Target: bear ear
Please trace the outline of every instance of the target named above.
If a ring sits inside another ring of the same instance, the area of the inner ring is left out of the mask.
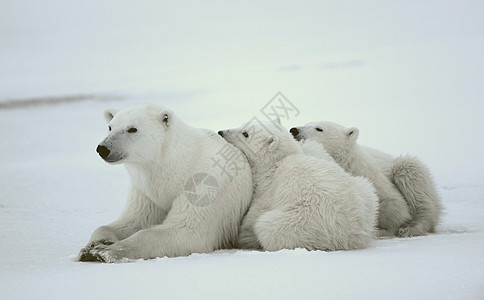
[[[160,118],[161,122],[167,127],[169,127],[171,125],[172,119],[173,114],[172,113],[170,110],[166,110],[161,113]]]
[[[267,143],[269,151],[271,151],[271,152],[275,150],[279,142],[279,138],[276,136],[271,136],[267,139]]]
[[[346,134],[349,139],[350,140],[354,142],[356,141],[359,135],[359,129],[355,127],[354,127],[347,129]]]
[[[112,119],[113,119],[115,115],[118,111],[119,110],[111,109],[106,109],[104,112],[104,118],[108,124]]]

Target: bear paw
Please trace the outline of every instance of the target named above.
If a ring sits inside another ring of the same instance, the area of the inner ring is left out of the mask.
[[[98,261],[106,263],[123,263],[133,261],[133,257],[131,249],[127,247],[123,246],[118,243],[115,243],[111,245],[99,245],[89,251],[89,255],[93,257]]]
[[[400,227],[395,235],[402,238],[411,237],[413,236],[409,228],[410,227]]]
[[[418,229],[417,226],[413,226],[405,225],[403,226],[401,226],[396,233],[396,236],[403,238],[421,236],[427,234]]]
[[[94,248],[99,245],[112,245],[114,242],[107,240],[103,239],[101,240],[95,241],[90,243],[85,247],[81,249],[76,259],[76,261],[83,262],[97,261],[96,257],[95,257],[89,252]]]

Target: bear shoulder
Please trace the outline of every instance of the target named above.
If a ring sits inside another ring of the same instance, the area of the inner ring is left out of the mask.
[[[322,144],[317,142],[318,141],[310,140],[301,140],[299,143],[302,149],[304,154],[318,158],[331,161],[335,161],[334,160],[327,152]]]

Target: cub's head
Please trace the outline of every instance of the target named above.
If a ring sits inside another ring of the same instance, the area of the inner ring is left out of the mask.
[[[238,128],[224,130],[220,130],[218,134],[243,152],[246,156],[251,166],[265,165],[264,166],[270,165],[282,159],[291,154],[302,153],[298,144],[286,130],[277,124],[265,122],[264,123],[254,120],[245,124]]]
[[[329,154],[336,160],[338,161],[347,156],[347,155],[352,149],[356,143],[360,131],[354,127],[348,128],[332,122],[324,121],[316,122],[308,123],[304,126],[290,128],[290,132],[297,141],[306,140],[312,140],[321,143]]]
[[[129,162],[140,162],[144,163],[149,162],[160,156],[162,152],[174,124],[174,116],[171,111],[155,105],[149,104],[137,104],[119,111],[112,109],[107,109],[104,113],[104,117],[108,125],[108,135],[98,146],[96,150],[102,158],[107,162],[113,164]]]

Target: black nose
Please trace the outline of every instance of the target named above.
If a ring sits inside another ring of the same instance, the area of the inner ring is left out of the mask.
[[[222,137],[224,136],[223,133],[223,131],[221,130],[217,132],[219,133],[218,134]]]
[[[298,129],[294,127],[295,128],[292,128],[288,131],[295,137],[299,134],[299,130]]]
[[[98,146],[96,150],[98,154],[99,153],[100,156],[104,159],[108,157],[110,153],[110,151],[107,147],[99,145]]]

